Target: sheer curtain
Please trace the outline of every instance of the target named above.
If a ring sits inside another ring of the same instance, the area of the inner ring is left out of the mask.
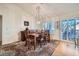
[[[48,21],[50,22],[43,22],[42,27],[43,30],[49,30],[50,34],[53,34],[55,29],[55,25],[54,22]]]

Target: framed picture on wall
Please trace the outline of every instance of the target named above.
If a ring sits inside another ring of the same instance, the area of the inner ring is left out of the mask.
[[[24,26],[29,26],[29,22],[28,21],[24,21]]]

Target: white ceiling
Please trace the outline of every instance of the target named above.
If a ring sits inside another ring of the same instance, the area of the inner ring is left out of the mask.
[[[68,3],[70,4],[66,3],[39,3],[41,4],[33,3],[17,3],[15,4],[0,4],[0,5],[11,6],[9,5],[14,5],[21,8],[22,10],[33,16],[35,16],[37,12],[36,9],[37,6],[40,6],[40,15],[43,16],[49,15],[50,16],[58,16],[67,14],[75,12],[78,12],[79,10],[79,4],[75,3]]]
[[[48,15],[55,16],[63,15],[75,12],[78,12],[79,10],[79,4],[75,3],[70,4],[72,3],[68,4],[68,3],[63,4],[65,3],[61,4],[62,3],[57,4],[55,3],[43,4],[45,3],[40,4],[35,4],[31,3],[33,4],[16,4],[25,10],[27,11],[25,12],[28,12],[33,15],[35,15],[37,11],[36,10],[36,6],[40,5],[38,6],[40,6],[40,14],[44,16],[44,15]]]

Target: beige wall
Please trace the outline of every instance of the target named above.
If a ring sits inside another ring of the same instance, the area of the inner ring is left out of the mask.
[[[2,16],[0,16],[0,41],[2,41]]]
[[[2,34],[2,44],[6,44],[18,41],[19,39],[18,40],[18,35],[21,30],[24,30],[25,26],[23,26],[23,22],[24,24],[23,20],[24,18],[22,17],[27,17],[26,19],[24,20],[29,20],[30,22],[32,18],[32,21],[33,20],[32,16],[29,16],[28,18],[27,16],[27,13],[24,12],[19,8],[15,6],[8,5],[8,8],[6,5],[6,7],[4,6],[0,6],[0,16],[1,14],[3,18],[2,21],[3,22],[2,25],[3,28],[1,29],[3,29]],[[30,28],[33,28],[34,26],[34,24],[33,26],[34,22],[33,23],[31,22],[30,25],[31,23]],[[30,17],[31,17],[31,19],[29,19]]]

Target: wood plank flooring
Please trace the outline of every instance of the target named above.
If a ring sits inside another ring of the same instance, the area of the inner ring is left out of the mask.
[[[75,44],[67,42],[62,42],[64,41],[60,42],[60,43],[56,49],[55,50],[53,54],[51,55],[56,56],[79,56],[79,46],[75,46]]]

